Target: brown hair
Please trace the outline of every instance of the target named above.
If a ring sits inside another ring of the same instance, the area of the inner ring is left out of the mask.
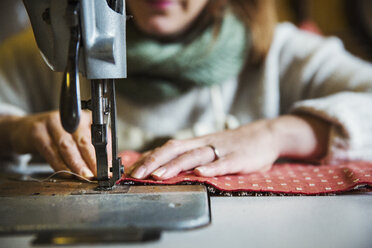
[[[270,47],[277,19],[276,20],[275,0],[210,0],[207,12],[211,13],[212,17],[216,23],[221,23],[225,9],[230,6],[235,13],[244,23],[252,36],[252,47],[250,55],[249,62],[256,65],[261,63],[264,59]]]

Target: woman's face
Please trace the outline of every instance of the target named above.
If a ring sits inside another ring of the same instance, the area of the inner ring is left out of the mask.
[[[192,22],[196,19],[206,5],[209,0],[127,0],[127,3],[137,25],[142,31],[148,34],[160,37],[173,36],[181,33],[189,27]]]

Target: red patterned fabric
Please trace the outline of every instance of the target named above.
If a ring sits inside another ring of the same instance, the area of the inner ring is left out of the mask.
[[[163,181],[158,181],[149,179],[145,180],[140,180],[127,177],[125,175],[117,182],[121,184],[140,184],[144,183],[149,184],[164,184],[169,185],[189,182],[196,183],[202,183],[211,186],[217,191],[230,192],[263,192],[279,194],[302,194],[309,195],[320,194],[339,193],[349,191],[359,186],[364,185],[372,186],[372,163],[364,162],[352,162],[343,164],[335,165],[284,164],[276,164],[270,171],[263,173],[255,173],[244,175],[231,175],[215,177],[200,177],[193,174],[192,171],[184,172],[176,177]],[[123,161],[132,161],[136,159],[132,158],[128,159],[124,153]]]

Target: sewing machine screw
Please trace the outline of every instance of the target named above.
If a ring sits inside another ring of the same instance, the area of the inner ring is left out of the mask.
[[[120,166],[120,174],[124,174],[124,166]],[[110,167],[109,171],[110,169],[110,172],[113,172],[113,167]]]
[[[169,203],[168,206],[170,208],[174,208],[179,207],[183,204],[177,203]]]
[[[42,14],[42,18],[44,22],[50,25],[51,24],[50,13],[50,8],[46,8],[44,12]]]
[[[87,109],[92,110],[92,101],[90,100],[84,101],[86,100],[82,100],[81,103],[81,108],[83,109]]]

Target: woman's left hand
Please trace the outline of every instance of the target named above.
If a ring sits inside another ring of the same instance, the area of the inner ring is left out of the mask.
[[[200,176],[210,177],[228,174],[239,173],[248,173],[256,171],[268,170],[279,155],[279,150],[271,132],[270,121],[263,120],[232,130],[225,131],[201,137],[185,140],[170,140],[164,145],[154,150],[138,162],[136,164],[136,168],[132,171],[131,176],[140,179],[146,178],[150,175],[157,180],[162,180],[177,176],[180,172],[194,169],[194,173]],[[218,151],[217,155],[212,147]]]
[[[262,120],[234,129],[196,138],[185,140],[171,140],[164,145],[154,150],[143,155],[135,165],[131,173],[131,176],[138,179],[143,179],[151,175],[155,180],[162,180],[177,176],[180,172],[194,169],[195,174],[201,176],[210,177],[229,174],[246,173],[269,170],[274,162],[280,157],[303,159],[318,159],[323,157],[326,153],[328,145],[328,140],[330,124],[320,119],[309,116],[303,116],[287,115],[271,120]]]

